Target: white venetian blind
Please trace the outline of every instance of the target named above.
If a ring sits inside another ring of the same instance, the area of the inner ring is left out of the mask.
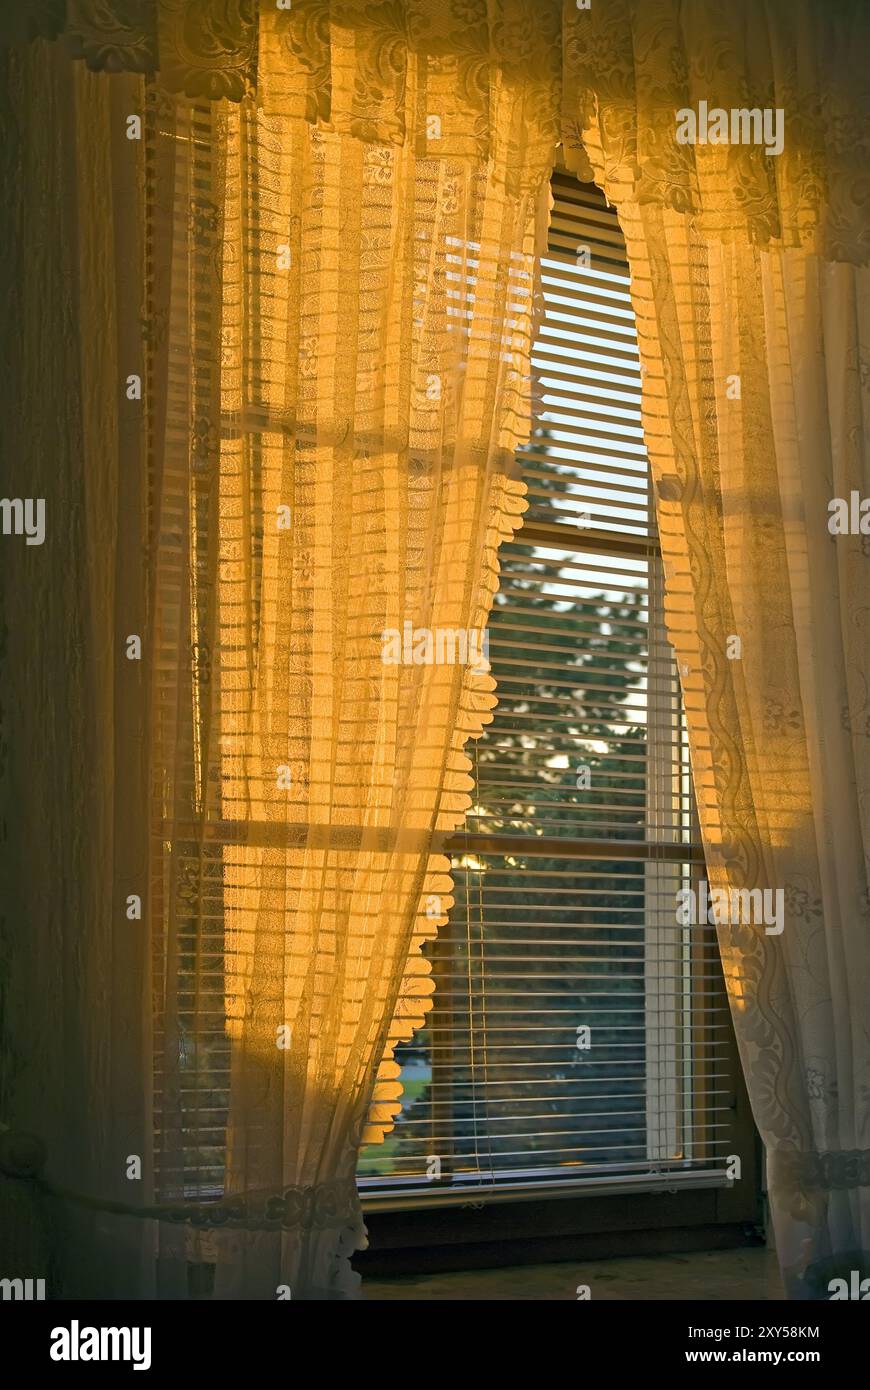
[[[696,838],[677,672],[662,625],[662,579],[640,416],[641,377],[624,245],[615,214],[598,190],[556,173],[549,249],[540,269],[546,307],[534,350],[538,424],[522,459],[530,503],[524,528],[500,553],[502,577],[490,624],[490,658],[500,694],[495,719],[475,749],[476,801],[465,832],[452,845],[457,902],[430,953],[437,986],[428,1027],[396,1055],[403,1065],[405,1104],[393,1133],[361,1154],[361,1189],[374,1202],[448,1200],[474,1189],[533,1192],[554,1185],[718,1181],[730,1146],[736,1078],[729,1017],[713,930],[676,924],[676,892],[704,874]]]

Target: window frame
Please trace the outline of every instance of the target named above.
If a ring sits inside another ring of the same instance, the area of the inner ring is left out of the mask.
[[[491,1208],[503,1213],[497,1220],[471,1223],[459,1216],[459,1228],[474,1241],[474,1228],[499,1230],[499,1240],[514,1230],[520,1209],[538,1213],[556,1197],[566,1209],[580,1205],[569,1221],[576,1234],[592,1234],[601,1202],[612,1214],[617,1201],[629,1228],[649,1203],[667,1194],[668,1227],[739,1225],[742,1232],[759,1221],[758,1143],[740,1067],[730,1014],[724,1032],[725,1072],[734,1085],[729,1104],[735,1118],[730,1133],[744,1166],[740,1183],[729,1180],[724,1167],[673,1173],[558,1178],[534,1177],[493,1188],[470,1182],[449,1188],[454,1142],[439,1138],[442,1183],[426,1187],[409,1182],[390,1191],[373,1179],[359,1180],[361,1203],[368,1219],[373,1218],[391,1248],[395,1232],[409,1231],[398,1244],[410,1244],[416,1215],[437,1211],[440,1224],[452,1229],[458,1213]],[[705,874],[705,861],[693,794],[691,836],[689,842],[504,835],[462,830],[437,847],[448,855],[498,855],[520,851],[524,857],[641,861],[651,873],[657,865],[688,866],[693,888]],[[532,520],[523,525],[514,538],[517,544],[550,546],[574,556],[605,555],[648,562],[649,648],[667,641],[664,626],[664,583],[660,547],[651,504],[652,525],[647,535]],[[713,982],[697,964],[708,948],[694,936],[686,942],[688,954],[690,1041],[682,1063],[701,1085],[692,1087],[692,1148],[702,1152],[708,1141],[710,1097],[702,1078],[713,1070],[709,1014],[729,1009],[723,977]],[[427,1026],[444,1040],[433,1050],[432,1073],[443,1071],[437,1100],[431,1101],[435,1121],[451,1119],[449,1082],[453,1056],[450,1025],[439,1030],[438,982],[462,933],[460,924],[449,920],[429,949],[436,998]],[[684,729],[684,714],[677,694],[678,721]],[[556,168],[553,177],[565,179],[566,171]],[[648,1165],[655,1169],[655,1156],[648,1156]]]

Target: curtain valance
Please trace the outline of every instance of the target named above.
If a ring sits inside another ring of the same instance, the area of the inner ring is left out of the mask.
[[[870,88],[861,65],[870,29],[870,11],[858,0],[743,0],[726,6],[706,0],[613,0],[583,8],[574,0],[383,0],[250,0],[28,0],[0,22],[6,38],[59,37],[92,68],[154,73],[162,89],[194,99],[250,100],[268,114],[303,117],[328,130],[383,144],[414,143],[418,157],[512,156],[504,165],[524,187],[537,187],[551,169],[561,139],[570,166],[583,177],[599,180],[617,206],[624,195],[689,214],[705,237],[814,248],[828,259],[864,264],[870,254],[867,211],[870,200]],[[761,133],[763,113],[769,113],[766,139],[742,139]],[[675,137],[681,119],[686,143]]]
[[[611,202],[620,207],[625,199],[687,215],[699,237],[729,243],[813,250],[828,259],[864,264],[870,254],[870,90],[862,60],[870,34],[870,9],[854,0],[834,0],[821,6],[810,0],[742,0],[725,6],[713,0],[609,0],[585,13],[566,3],[563,45],[563,137],[569,166],[604,187]],[[773,140],[757,138],[766,112]]]

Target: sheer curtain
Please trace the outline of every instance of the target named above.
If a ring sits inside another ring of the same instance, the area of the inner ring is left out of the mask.
[[[175,231],[169,299],[168,408],[156,613],[158,660],[157,766],[164,768],[162,837],[167,849],[161,923],[169,1117],[160,1162],[178,1198],[209,1195],[210,1180],[199,1151],[206,1121],[185,1098],[190,1083],[214,1092],[228,1070],[225,1204],[200,1219],[213,1229],[186,1251],[217,1266],[217,1296],[272,1297],[286,1285],[294,1298],[345,1296],[355,1283],[343,1259],[363,1238],[354,1178],[360,1141],[380,1138],[400,1107],[394,1046],[422,1023],[432,987],[420,948],[447,916],[452,880],[436,839],[459,824],[470,801],[466,739],[479,734],[495,701],[481,636],[498,579],[497,546],[522,520],[524,486],[514,475],[513,453],[529,427],[528,358],[534,300],[534,244],[546,210],[545,168],[535,187],[512,177],[510,144],[487,162],[475,155],[434,158],[409,140],[391,146],[288,116],[264,46],[259,71],[268,109],[167,107],[158,117],[157,149],[172,144]],[[168,1260],[181,1239],[171,1231],[160,1242]]]
[[[74,1165],[50,1142],[46,1184],[99,1210],[87,1239],[93,1262],[120,1226],[157,1262],[138,1290],[170,1298],[208,1290],[227,1298],[343,1298],[356,1290],[346,1257],[364,1238],[354,1176],[360,1141],[381,1138],[400,1107],[394,1047],[424,1021],[432,985],[420,949],[448,914],[452,881],[439,841],[462,821],[472,786],[464,743],[481,732],[495,701],[483,634],[498,579],[498,545],[519,526],[525,503],[513,456],[530,431],[529,353],[535,304],[534,251],[545,231],[557,109],[551,71],[559,64],[555,15],[538,35],[538,62],[512,56],[509,2],[495,17],[418,7],[426,31],[362,4],[263,7],[248,45],[249,6],[203,19],[201,53],[178,5],[159,4],[152,34],[140,7],[72,5],[63,41],[93,66],[154,68],[159,38],[160,77],[110,79],[96,99],[114,102],[112,138],[140,181],[125,200],[98,203],[101,274],[124,264],[139,296],[119,312],[119,330],[135,340],[142,408],[126,425],[141,452],[129,475],[148,492],[147,526],[141,535],[110,531],[142,578],[142,668],[151,703],[126,741],[150,767],[151,871],[140,924],[119,923],[148,948],[117,992],[105,975],[115,948],[102,941],[92,963],[111,996],[106,1046],[141,1026],[150,1048],[118,1079],[150,1103],[121,1141],[101,1115],[90,1163]],[[107,593],[85,655],[104,665],[109,635],[130,625],[122,595]],[[148,801],[104,752],[94,755],[121,814],[147,815]],[[61,978],[59,1003],[79,1028],[101,995],[73,969]],[[97,479],[115,442],[107,429],[87,441],[82,472]],[[132,262],[110,230],[130,217],[140,240]],[[102,385],[76,385],[73,409],[99,400]],[[127,1156],[141,1155],[145,1180],[124,1186]],[[91,853],[99,879],[106,840],[99,820]],[[44,1136],[48,1122],[33,1088],[33,1132]],[[106,1267],[101,1296],[131,1287]],[[93,86],[99,79],[67,64],[63,80]],[[75,921],[64,917],[63,939],[76,943]],[[82,598],[72,585],[65,600],[76,615]]]
[[[830,499],[870,494],[870,277],[870,222],[866,183],[870,114],[861,58],[869,33],[861,6],[685,6],[667,0],[650,4],[612,4],[566,22],[566,129],[577,167],[589,169],[618,207],[626,238],[644,368],[644,425],[655,484],[667,589],[669,631],[680,665],[710,886],[778,889],[784,906],[781,935],[750,923],[718,926],[735,1027],[756,1120],[765,1142],[777,1247],[789,1296],[827,1298],[830,1278],[868,1269],[870,1245],[870,819],[870,721],[870,542],[860,534],[830,534]],[[678,145],[674,139],[676,112],[705,100],[709,107],[781,108],[784,119],[784,152],[768,159],[753,145]]]

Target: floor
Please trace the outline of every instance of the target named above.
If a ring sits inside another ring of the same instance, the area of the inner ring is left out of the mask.
[[[767,1301],[783,1298],[775,1256],[772,1252],[761,1247],[713,1252],[625,1258],[591,1261],[584,1266],[578,1262],[402,1277],[396,1279],[368,1278],[363,1282],[364,1296],[371,1300],[572,1300],[589,1295],[598,1300],[714,1301],[725,1300]]]

